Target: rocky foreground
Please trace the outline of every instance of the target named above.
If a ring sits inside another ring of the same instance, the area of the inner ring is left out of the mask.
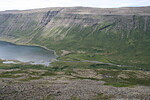
[[[103,77],[107,77],[109,76],[104,76],[100,74],[97,75],[94,70],[84,69],[86,70],[76,69],[74,72],[69,75],[68,75],[63,72],[57,72],[57,75],[51,75],[44,76],[40,78],[34,78],[38,76],[34,72],[42,73],[46,72],[42,70],[28,70],[29,73],[32,73],[32,76],[29,77],[33,79],[29,79],[28,75],[24,73],[20,73],[15,75],[22,75],[22,77],[10,78],[0,78],[0,100],[54,100],[83,100],[103,100],[107,99],[116,100],[149,100],[150,98],[150,87],[146,86],[140,86],[120,87],[116,87],[105,85],[104,84],[105,82],[101,80]],[[0,72],[2,73],[7,72],[12,72],[12,70],[1,70]],[[120,75],[117,77],[125,77],[125,75]],[[104,69],[99,69],[102,70]]]

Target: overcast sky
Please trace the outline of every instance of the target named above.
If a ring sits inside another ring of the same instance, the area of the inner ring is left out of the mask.
[[[142,6],[150,6],[150,0],[0,0],[0,11],[7,10],[18,10],[16,9],[20,10],[29,9],[39,8],[54,7],[65,7],[78,6],[95,7],[105,8],[118,7],[127,7],[131,6],[129,7]]]

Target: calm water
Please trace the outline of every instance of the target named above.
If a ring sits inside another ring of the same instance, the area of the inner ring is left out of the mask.
[[[0,41],[0,59],[7,60],[17,60],[22,62],[26,62],[32,64],[37,64],[50,65],[48,64],[52,62],[52,59],[53,61],[56,57],[56,56],[53,51],[49,51],[43,48],[36,46],[28,46],[16,45],[11,43],[5,42]],[[6,61],[5,63],[7,63]]]

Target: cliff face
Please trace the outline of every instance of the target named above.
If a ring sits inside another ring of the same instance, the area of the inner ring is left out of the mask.
[[[150,31],[150,11],[149,13],[150,7],[132,8],[121,8],[107,9],[91,8],[87,8],[77,7],[75,8],[50,8],[33,10],[21,11],[10,11],[0,12],[0,37],[7,38],[7,37],[12,39],[13,40],[17,41],[30,42],[27,40],[31,40],[30,41],[37,35],[42,38],[49,38],[55,40],[63,40],[66,36],[67,35],[72,34],[68,32],[72,29],[77,28],[77,30],[83,30],[89,27],[92,28],[90,34],[88,31],[87,33],[88,35],[93,34],[96,30],[99,31],[108,30],[107,34],[112,31],[116,32],[117,31],[121,31],[121,33],[119,34],[121,38],[128,37],[129,37],[130,34],[132,30],[140,30],[145,32]],[[125,31],[127,32],[122,32]],[[78,33],[74,34],[75,35]],[[79,37],[81,36],[76,36]]]
[[[91,8],[73,7],[71,8],[50,8],[40,9],[21,11],[8,11],[0,12],[0,40],[5,40],[13,42],[21,43],[28,44],[26,43],[43,45],[49,48],[52,48],[58,50],[66,49],[71,50],[81,50],[93,52],[97,51],[104,52],[117,52],[118,55],[124,53],[125,55],[131,53],[132,56],[139,55],[144,55],[148,58],[150,55],[149,51],[150,49],[149,45],[150,41],[150,7],[130,8],[115,8],[111,9]]]

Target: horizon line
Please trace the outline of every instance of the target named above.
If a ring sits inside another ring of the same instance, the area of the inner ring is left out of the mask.
[[[55,7],[45,7],[37,8],[33,8],[29,9],[31,8],[27,9],[10,9],[6,10],[8,9],[4,10],[0,10],[0,12],[11,11],[24,11],[31,10],[42,9],[55,8],[80,8],[78,7],[85,8],[99,8],[104,9],[102,8],[106,9],[104,8],[108,9],[107,8],[109,9],[114,8],[136,8],[141,7],[139,8],[146,7],[150,7],[150,6],[129,6],[115,7],[99,7],[85,6],[58,6],[60,7],[57,6]]]

